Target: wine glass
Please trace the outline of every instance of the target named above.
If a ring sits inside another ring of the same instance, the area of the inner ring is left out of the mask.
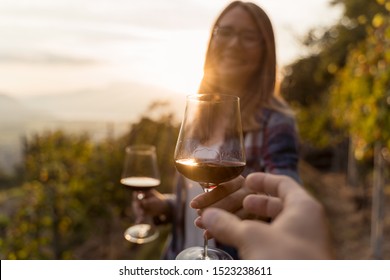
[[[217,94],[196,94],[187,96],[186,101],[186,107],[177,142],[174,155],[175,165],[179,173],[191,180],[198,182],[205,192],[211,191],[222,183],[229,181],[241,174],[245,166],[245,157],[239,99],[237,96]],[[175,259],[233,259],[230,255],[223,251],[215,248],[208,248],[207,238],[205,236],[203,247],[191,247],[186,249],[179,254]]]
[[[146,214],[141,205],[141,200],[145,197],[146,192],[154,188],[160,184],[160,177],[157,163],[156,148],[151,145],[135,145],[126,147],[125,152],[125,157],[124,166],[120,182],[135,192],[133,196],[133,209],[135,213],[136,220],[134,225],[126,229],[124,236],[128,241],[139,244],[143,244],[154,240],[159,236],[159,232],[156,227],[151,216]]]

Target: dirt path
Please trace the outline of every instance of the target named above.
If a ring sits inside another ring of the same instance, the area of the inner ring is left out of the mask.
[[[304,181],[316,197],[324,204],[328,217],[333,240],[335,254],[337,259],[362,260],[369,259],[373,259],[370,242],[371,224],[371,200],[370,196],[364,200],[361,194],[360,190],[354,189],[346,184],[345,176],[341,174],[325,173],[321,173],[307,166],[303,166],[301,172]],[[390,195],[387,194],[385,200],[385,215],[382,248],[382,259],[390,259]]]

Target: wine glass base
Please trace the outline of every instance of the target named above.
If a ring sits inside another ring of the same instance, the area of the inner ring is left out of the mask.
[[[226,252],[219,249],[213,248],[208,248],[207,253],[207,258],[204,257],[204,248],[202,247],[191,247],[186,249],[181,252],[176,256],[176,260],[233,260],[233,258],[227,253]]]
[[[148,224],[138,224],[128,228],[124,233],[124,235],[125,239],[133,243],[140,244],[148,243],[149,242],[153,241],[159,236],[159,232]]]

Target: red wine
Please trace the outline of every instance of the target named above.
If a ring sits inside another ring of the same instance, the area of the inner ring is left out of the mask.
[[[179,159],[181,160],[176,160],[175,164],[177,169],[181,174],[187,178],[200,183],[209,183],[217,185],[221,183],[226,182],[235,178],[244,170],[245,163],[241,162],[221,161],[203,160],[205,161],[195,161],[192,159]]]
[[[122,178],[120,181],[122,184],[127,186],[136,191],[146,191],[151,189],[159,185],[160,184],[160,180],[155,178],[147,177],[125,177],[127,178]]]

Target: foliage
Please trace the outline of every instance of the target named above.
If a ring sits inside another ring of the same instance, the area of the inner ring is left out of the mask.
[[[364,157],[368,148],[378,141],[390,149],[390,132],[388,128],[390,127],[390,20],[387,14],[378,13],[373,18],[371,24],[367,26],[367,38],[362,42],[348,55],[345,67],[338,72],[331,92],[330,107],[332,110],[332,115],[337,125],[344,127],[347,133],[355,138],[358,144],[355,154],[358,158]]]
[[[338,23],[330,28],[312,29],[303,41],[303,45],[308,49],[308,56],[297,61],[287,67],[281,86],[281,91],[284,97],[291,103],[298,113],[298,123],[304,142],[318,146],[335,145],[345,136],[344,127],[339,126],[337,116],[329,114],[339,103],[330,102],[331,94],[334,90],[334,83],[337,76],[339,80],[340,72],[345,68],[351,67],[352,54],[365,42],[370,35],[366,32],[374,22],[380,21],[380,15],[388,15],[390,5],[388,0],[334,0],[333,5],[342,5],[344,9],[344,14]],[[343,116],[348,112],[343,111]],[[379,50],[375,48],[374,52]]]
[[[169,191],[172,186],[175,169],[172,161],[178,126],[173,124],[171,116],[162,116],[158,121],[144,117],[137,123],[132,125],[126,135],[117,139],[109,136],[103,141],[97,143],[92,141],[88,135],[78,135],[66,134],[61,131],[49,131],[24,139],[24,157],[23,168],[16,176],[23,178],[23,183],[17,188],[3,190],[0,194],[0,200],[2,212],[0,216],[0,257],[4,259],[56,259],[93,258],[105,259],[109,256],[95,248],[86,254],[80,254],[80,248],[93,239],[102,244],[108,239],[117,222],[128,225],[128,218],[125,210],[129,208],[130,196],[128,190],[119,183],[126,145],[140,143],[156,145],[162,177],[161,191]]]
[[[34,135],[31,140],[25,140],[24,149],[25,156],[24,167],[24,174],[18,174],[26,180],[21,187],[21,194],[17,206],[18,210],[12,213],[12,217],[5,236],[5,257],[12,259],[61,259],[70,257],[70,253],[67,249],[84,236],[72,234],[77,231],[82,233],[85,226],[84,218],[87,214],[81,199],[84,190],[83,181],[87,173],[86,165],[92,153],[92,144],[87,136],[70,137],[59,131],[53,133],[47,132],[42,135]]]

